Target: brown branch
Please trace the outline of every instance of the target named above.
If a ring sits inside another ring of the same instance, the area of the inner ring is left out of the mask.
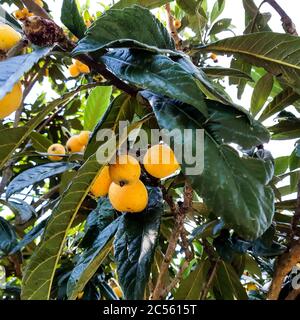
[[[272,6],[275,11],[280,15],[282,23],[283,28],[285,32],[296,36],[298,35],[295,25],[292,20],[287,14],[283,8],[274,0],[265,0],[264,2],[268,3],[271,7]]]
[[[28,8],[28,10],[36,15],[46,19],[50,19],[51,21],[51,18],[47,12],[46,11],[46,10],[41,7],[33,0],[22,0],[23,4]]]
[[[291,240],[292,242],[297,232],[297,228],[300,221],[300,181],[298,181],[297,192],[297,206],[294,214],[292,219],[291,226],[292,231],[291,236]]]
[[[174,18],[171,13],[171,10],[170,3],[167,3],[165,6],[165,8],[167,15],[168,26],[171,34],[175,42],[176,46],[176,47],[179,51],[181,48],[182,43],[182,39],[179,36],[176,28],[174,22]]]
[[[296,289],[295,289],[291,291],[285,299],[286,300],[295,300],[300,294],[300,288]]]
[[[186,182],[184,193],[184,203],[176,205],[175,220],[175,224],[171,235],[169,239],[169,244],[163,261],[160,268],[160,272],[155,288],[153,292],[152,300],[158,300],[163,299],[166,291],[165,288],[165,276],[167,273],[175,251],[178,240],[181,234],[184,229],[184,222],[186,214],[190,208],[191,202],[191,189],[190,185]]]
[[[200,300],[205,300],[206,298],[213,281],[216,274],[217,268],[219,261],[219,257],[214,263],[213,267],[212,265],[210,272],[210,275],[200,295]]]
[[[277,300],[279,296],[280,292],[282,288],[282,284],[284,280],[287,275],[291,270],[300,260],[300,242],[297,242],[293,244],[293,245],[290,249],[279,257],[276,264],[271,286],[267,296],[268,301],[269,300]]]

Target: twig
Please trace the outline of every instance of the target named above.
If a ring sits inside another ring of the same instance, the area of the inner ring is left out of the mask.
[[[297,232],[297,228],[300,220],[300,181],[298,181],[297,201],[297,206],[294,214],[292,219],[291,226],[292,231],[291,234],[291,240],[292,242]]]
[[[32,0],[22,0],[23,3],[28,9],[30,11],[36,15],[41,17],[47,19],[51,20],[51,18],[45,10]]]
[[[295,25],[292,20],[287,14],[283,8],[274,0],[265,0],[264,2],[268,3],[269,5],[273,7],[280,16],[281,18],[283,29],[284,29],[286,33],[297,36],[298,34]]]
[[[203,289],[201,294],[200,295],[200,300],[205,300],[207,296],[209,290],[216,274],[217,268],[219,261],[219,257],[214,263],[213,267],[211,269],[210,275],[208,279],[204,288]]]
[[[167,17],[168,25],[169,29],[174,40],[176,45],[176,47],[179,51],[181,49],[182,41],[182,40],[179,36],[176,28],[174,23],[174,19],[171,13],[171,10],[170,3],[168,3],[165,5],[165,9],[167,13]]]
[[[285,299],[286,300],[295,300],[300,294],[300,288],[296,289],[295,289],[291,291]]]

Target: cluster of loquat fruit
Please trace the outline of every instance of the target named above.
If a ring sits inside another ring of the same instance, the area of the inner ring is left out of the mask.
[[[92,185],[90,191],[95,197],[102,197],[108,195],[110,201],[115,210],[122,212],[141,212],[147,207],[148,201],[148,193],[146,187],[140,179],[141,173],[141,168],[140,164],[136,158],[127,154],[125,155],[118,155],[114,164],[110,164],[103,167],[100,173]],[[143,158],[143,167],[148,174],[159,179],[169,176],[180,168],[173,151],[168,145],[162,144],[158,144],[149,148]],[[166,163],[165,159],[169,159]]]
[[[29,17],[34,15],[33,13],[29,11],[26,7],[23,8],[18,10],[14,12],[14,17],[15,15],[16,19],[21,20],[21,21],[27,19]],[[45,6],[44,5],[42,0],[34,0],[35,3],[41,7]]]
[[[56,143],[51,145],[48,149],[47,153],[49,154],[48,158],[52,161],[59,161],[63,159],[63,157],[62,156],[66,154],[66,150],[70,153],[72,153],[83,152],[85,148],[88,143],[90,132],[88,131],[82,131],[80,134],[71,136],[68,140],[65,148],[62,144]]]
[[[21,82],[19,80],[14,86],[11,92],[7,93],[5,97],[0,100],[0,119],[3,119],[8,116],[19,108],[22,102],[23,97],[23,93],[22,86]],[[21,34],[14,30],[13,28],[6,24],[0,23],[0,52],[1,56],[5,58],[5,56],[9,50],[13,48],[21,39]]]
[[[69,66],[69,72],[71,76],[72,77],[76,77],[80,74],[86,74],[90,73],[90,68],[86,65],[78,60],[74,60],[72,65]]]

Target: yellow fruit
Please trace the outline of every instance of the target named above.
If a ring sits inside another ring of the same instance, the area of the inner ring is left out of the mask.
[[[210,56],[210,57],[215,63],[218,62],[218,56],[216,54],[212,53]]]
[[[69,72],[71,76],[72,77],[76,77],[80,74],[80,70],[78,69],[77,65],[73,64],[70,66],[69,67]]]
[[[158,178],[164,178],[172,174],[180,168],[173,151],[168,145],[158,144],[148,149],[143,159],[143,163],[146,171],[152,176]]]
[[[259,288],[255,285],[257,284],[252,283],[248,283],[246,287],[247,291],[257,291],[258,289]]]
[[[45,6],[44,5],[42,0],[35,0],[33,1],[41,7]]]
[[[144,210],[147,206],[148,200],[148,193],[146,188],[144,184],[139,180],[135,183],[131,184],[126,184],[122,186],[113,182],[111,184],[109,188],[109,199],[112,205],[117,211],[124,212],[140,212]]]
[[[14,86],[11,92],[7,93],[5,97],[0,100],[0,119],[3,119],[8,116],[19,108],[22,102],[23,97],[22,86],[20,82],[19,82],[14,85]]]
[[[84,148],[84,146],[80,143],[79,136],[77,135],[73,135],[75,136],[70,137],[67,142],[66,145],[66,149],[67,147],[68,152],[72,153],[79,152],[83,152]]]
[[[33,16],[33,13],[29,12],[30,11],[26,8],[21,9],[17,10],[14,14],[16,18],[16,19],[20,20],[24,20],[28,17]]]
[[[85,146],[87,145],[89,140],[90,134],[90,132],[88,131],[83,131],[79,134],[78,138],[81,144]]]
[[[75,64],[80,72],[83,73],[90,73],[90,70],[88,66],[78,60],[75,60]]]
[[[122,298],[123,296],[123,294],[121,290],[118,286],[114,287],[113,290],[114,292],[118,298]]]
[[[52,144],[48,149],[47,153],[52,155],[47,157],[52,161],[59,161],[63,159],[63,157],[57,156],[51,156],[54,155],[65,155],[66,152],[64,146],[60,144]]]
[[[77,299],[80,300],[83,298],[84,294],[83,290],[82,292],[79,292],[77,296]]]
[[[6,52],[16,45],[21,39],[21,35],[11,27],[8,25],[4,24],[0,24],[0,50]]]
[[[174,23],[175,28],[178,29],[181,27],[181,21],[179,20],[175,20]]]
[[[85,23],[85,25],[89,28],[91,26],[92,22],[90,20],[86,20]]]
[[[116,159],[116,163],[109,166],[109,170],[110,176],[113,182],[120,185],[121,184],[128,184],[137,182],[139,179],[141,174],[141,170],[139,162],[133,157],[129,155],[119,155]]]
[[[101,171],[99,175],[94,182],[91,187],[90,192],[96,197],[102,197],[107,195],[111,183],[112,183],[109,173],[109,167],[107,166],[105,166]]]

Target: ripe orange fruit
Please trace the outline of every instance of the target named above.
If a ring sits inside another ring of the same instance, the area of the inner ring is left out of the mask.
[[[83,73],[90,73],[90,71],[89,67],[80,61],[79,60],[75,60],[75,64],[80,72]]]
[[[257,291],[258,289],[257,285],[253,283],[248,283],[246,286],[246,290],[249,291]]]
[[[117,286],[113,288],[114,293],[115,293],[118,298],[122,298],[123,296],[122,290]]]
[[[168,145],[163,144],[155,145],[148,149],[143,159],[143,164],[147,172],[152,176],[158,178],[164,178],[172,174],[180,168],[173,151]]]
[[[53,156],[56,155],[65,155],[66,152],[64,146],[60,144],[52,144],[48,149],[47,153],[53,155],[47,157],[52,161],[59,161],[63,159],[63,157],[57,156]]]
[[[0,50],[6,52],[8,51],[18,43],[21,39],[21,34],[16,31],[11,27],[8,25],[0,23]]]
[[[174,25],[176,29],[179,29],[181,26],[182,25],[180,20],[176,19],[174,22]]]
[[[11,92],[7,93],[5,97],[0,100],[0,119],[3,119],[8,116],[19,108],[22,102],[23,96],[22,87],[21,82],[17,82],[14,86]]]
[[[103,167],[99,175],[94,182],[91,187],[90,192],[96,197],[102,197],[107,195],[111,183],[112,183],[109,173],[109,168],[110,167],[107,166]]]
[[[212,53],[210,56],[210,57],[216,64],[218,61],[218,56],[216,54]]]
[[[90,137],[90,131],[83,131],[78,135],[78,139],[81,144],[85,146],[87,145]]]
[[[45,6],[44,5],[42,0],[35,0],[33,1],[41,7]]]
[[[71,77],[76,77],[80,74],[80,70],[78,68],[75,64],[73,64],[69,66],[69,70],[68,68]]]
[[[79,152],[83,152],[84,148],[84,146],[80,143],[79,136],[79,135],[75,135],[71,137],[67,140],[66,147],[68,151],[68,152],[73,153]]]
[[[114,164],[109,165],[109,170],[110,176],[113,182],[120,185],[121,184],[127,184],[134,183],[138,181],[141,174],[141,170],[140,165],[136,158],[130,155],[119,155],[116,159],[116,163]]]
[[[110,202],[115,209],[121,212],[140,212],[144,210],[147,206],[148,202],[148,193],[146,188],[144,184],[139,180],[135,183],[122,185],[121,187],[119,184],[112,182],[109,188],[109,192],[108,193]]]

